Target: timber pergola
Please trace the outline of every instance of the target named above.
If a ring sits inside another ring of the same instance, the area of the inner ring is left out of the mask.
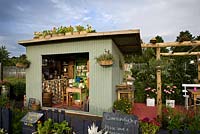
[[[195,49],[199,46],[200,46],[200,41],[193,41],[175,42],[157,43],[155,38],[154,37],[151,41],[154,43],[144,44],[142,44],[141,47],[144,48],[156,48],[156,60],[160,60],[160,56],[187,56],[192,55],[197,56],[197,61],[200,57],[200,52],[191,52]],[[157,117],[161,119],[162,117],[162,96],[161,85],[162,87],[161,80],[161,68],[162,67],[158,66],[155,68],[157,69],[156,73],[157,79]],[[163,47],[181,47],[184,46],[190,46],[194,47],[190,50],[186,52],[174,52],[164,53],[160,53],[160,48]],[[198,81],[200,81],[200,64],[198,61]]]

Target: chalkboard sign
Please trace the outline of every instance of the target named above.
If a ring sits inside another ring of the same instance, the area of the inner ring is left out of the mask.
[[[107,130],[109,134],[138,134],[139,128],[139,126],[138,117],[134,115],[130,115],[118,113],[112,113],[104,112],[103,115],[102,130],[103,128],[106,132]]]
[[[29,98],[28,105],[28,109],[30,109],[31,111],[32,107],[32,103],[33,105],[36,101],[36,99],[34,98]]]
[[[37,122],[43,115],[43,113],[29,112],[20,120],[25,123],[29,123],[33,124]]]

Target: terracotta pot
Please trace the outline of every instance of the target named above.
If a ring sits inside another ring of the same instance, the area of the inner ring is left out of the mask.
[[[37,111],[40,110],[40,104],[32,104],[32,109],[33,111]]]

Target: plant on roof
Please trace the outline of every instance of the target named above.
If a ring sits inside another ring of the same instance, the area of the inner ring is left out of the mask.
[[[93,33],[97,31],[93,29],[91,25],[87,24],[87,26],[86,31],[89,33]]]
[[[66,30],[65,31],[65,27],[62,26],[57,29],[57,33],[62,34],[64,34]]]
[[[52,34],[57,34],[57,28],[55,27],[53,27],[52,31],[51,29]]]
[[[74,26],[73,28],[70,24],[70,26],[66,28],[66,32],[70,32],[73,33],[74,31]]]
[[[48,30],[44,30],[42,33],[43,38],[44,37],[48,35]]]
[[[80,33],[81,31],[85,31],[85,30],[84,26],[79,25],[74,27],[76,28],[76,31]]]

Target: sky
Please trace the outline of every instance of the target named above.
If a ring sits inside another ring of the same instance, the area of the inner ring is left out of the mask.
[[[141,39],[147,44],[151,38],[157,36],[157,35],[162,36],[165,42],[174,42],[181,31],[189,30],[194,36],[200,35],[200,7],[199,9],[200,0],[0,0],[0,46],[5,46],[10,53],[10,57],[14,56],[18,56],[26,53],[26,48],[16,43],[20,40],[25,40],[32,39],[34,31],[42,31],[48,29],[52,29],[53,27],[82,25],[85,26],[89,23],[97,32],[108,31],[138,29],[140,30]]]

